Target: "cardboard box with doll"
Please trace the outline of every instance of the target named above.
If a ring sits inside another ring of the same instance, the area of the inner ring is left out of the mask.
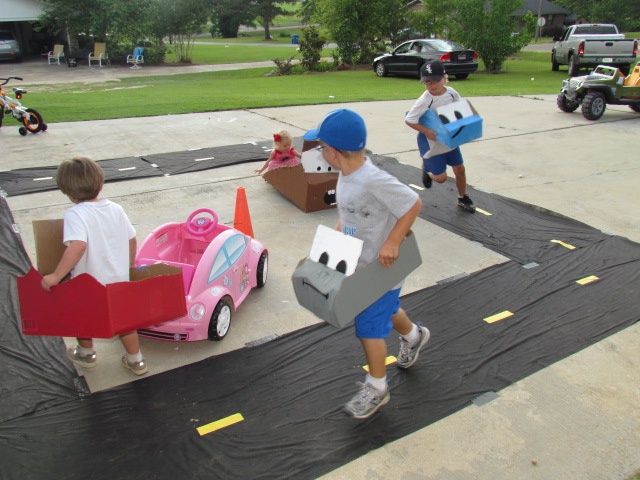
[[[315,149],[318,142],[312,141],[305,141],[303,145],[301,164],[292,167],[288,166],[273,169],[264,173],[263,178],[300,209],[306,212],[312,212],[336,207],[335,192],[338,177],[338,173],[330,170],[331,168],[323,158],[321,152]]]

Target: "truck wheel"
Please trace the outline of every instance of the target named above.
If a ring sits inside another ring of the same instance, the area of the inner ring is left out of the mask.
[[[580,105],[579,101],[572,101],[562,92],[557,95],[557,105],[560,110],[567,113],[571,113],[575,111]]]
[[[551,67],[552,71],[559,71],[559,65],[556,60],[555,56],[555,52],[552,52],[551,55],[551,62],[552,66]]]
[[[604,95],[600,92],[591,92],[586,95],[582,103],[582,113],[584,117],[589,120],[597,120],[601,118],[606,108],[606,100]]]
[[[579,72],[579,68],[577,64],[576,65],[575,55],[571,55],[569,58],[568,65],[568,72],[569,76],[573,77],[578,75]]]
[[[640,113],[640,104],[631,104],[633,105],[629,105],[629,108],[635,112]]]

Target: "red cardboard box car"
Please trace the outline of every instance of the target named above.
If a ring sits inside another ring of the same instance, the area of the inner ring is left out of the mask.
[[[163,265],[156,265],[130,270],[130,281],[103,285],[86,273],[61,283],[47,292],[41,288],[42,276],[54,270],[65,248],[62,242],[63,220],[43,220],[33,222],[38,270],[33,268],[24,276],[17,279],[22,327],[23,334],[88,338],[111,338],[117,335],[171,320],[186,314],[182,275],[179,268]]]

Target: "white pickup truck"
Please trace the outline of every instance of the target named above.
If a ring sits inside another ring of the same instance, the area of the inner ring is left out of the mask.
[[[555,37],[551,55],[552,71],[559,71],[559,65],[567,65],[570,77],[576,76],[581,68],[594,68],[599,65],[609,65],[619,68],[626,76],[632,67],[636,63],[638,51],[638,41],[634,39],[626,39],[624,34],[620,33],[616,25],[612,24],[578,24],[567,27],[560,37]]]

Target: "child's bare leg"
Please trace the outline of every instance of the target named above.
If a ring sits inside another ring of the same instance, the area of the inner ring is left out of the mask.
[[[82,348],[87,349],[93,349],[93,340],[90,338],[77,338],[78,345]]]
[[[373,378],[381,379],[386,376],[386,367],[385,362],[387,354],[386,344],[384,339],[361,339],[369,368],[369,373]]]
[[[134,331],[120,336],[121,341],[126,351],[130,355],[135,355],[140,352],[139,339],[137,332],[138,331]]]
[[[465,168],[463,164],[452,167],[454,172],[456,184],[459,196],[463,197],[466,193],[467,182],[466,179],[466,172]]]
[[[402,335],[408,335],[413,331],[414,325],[409,318],[404,310],[400,308],[397,313],[392,316],[392,322],[395,330]]]

